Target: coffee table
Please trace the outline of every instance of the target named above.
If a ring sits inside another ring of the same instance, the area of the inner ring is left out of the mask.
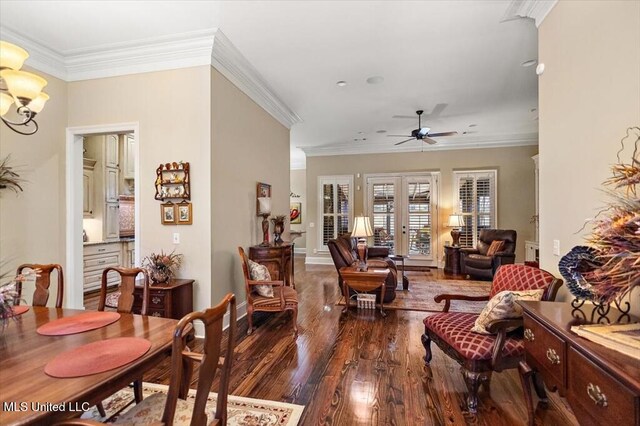
[[[385,290],[385,282],[387,277],[390,272],[388,268],[382,269],[369,268],[364,271],[359,270],[358,265],[347,266],[340,269],[340,274],[343,280],[343,293],[345,296],[345,307],[342,312],[347,312],[351,302],[349,295],[349,287],[357,293],[364,292],[371,292],[381,287],[380,300],[379,306],[381,315],[386,318],[386,314],[383,309]]]
[[[409,286],[409,281],[405,274],[405,259],[407,259],[410,257],[408,255],[392,254],[388,256],[395,263],[399,261],[401,262],[401,270],[400,279],[402,283],[403,289],[404,290],[408,290]]]

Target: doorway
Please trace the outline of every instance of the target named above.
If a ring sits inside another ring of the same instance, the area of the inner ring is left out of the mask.
[[[85,197],[87,181],[85,175],[86,169],[84,163],[83,147],[85,138],[110,134],[118,134],[127,135],[131,143],[131,147],[134,158],[132,171],[133,193],[136,200],[140,200],[139,157],[139,123],[125,123],[121,124],[67,128],[66,137],[66,258],[65,274],[67,278],[65,308],[84,309],[84,262],[83,223],[88,205]],[[134,231],[136,236],[133,247],[133,261],[136,265],[140,265],[140,203],[134,203]],[[105,200],[105,206],[109,206],[109,200]]]
[[[387,246],[393,253],[408,256],[412,264],[424,266],[437,266],[437,259],[435,245],[438,240],[437,212],[438,206],[439,182],[439,173],[435,172],[408,174],[386,174],[366,175],[365,210],[365,214],[371,217],[374,234],[374,245]]]

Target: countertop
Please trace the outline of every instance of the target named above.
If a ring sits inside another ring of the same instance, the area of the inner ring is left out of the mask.
[[[83,243],[84,246],[101,245],[105,244],[118,243],[123,243],[136,241],[134,237],[123,237],[125,238],[121,238],[107,241],[88,241]]]

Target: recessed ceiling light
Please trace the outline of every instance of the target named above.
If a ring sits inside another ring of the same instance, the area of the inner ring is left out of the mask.
[[[372,76],[366,79],[367,83],[372,84],[379,84],[383,82],[384,80],[385,79],[381,76]]]
[[[471,124],[467,127],[475,127],[478,125],[476,124]]]
[[[388,131],[384,130],[377,130],[376,133],[383,134],[381,133],[385,133]]]
[[[534,112],[538,109],[537,108],[534,108],[530,109],[530,112]]]
[[[525,67],[529,67],[534,65],[537,64],[537,60],[535,59],[530,59],[532,60],[528,60],[522,63],[521,66]]]
[[[361,135],[365,133],[361,131],[359,131],[359,132],[357,133]]]
[[[338,81],[336,84],[337,86],[342,87],[346,86],[347,84],[347,82],[345,81]]]

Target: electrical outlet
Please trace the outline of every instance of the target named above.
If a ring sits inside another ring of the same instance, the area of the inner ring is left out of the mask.
[[[553,240],[553,254],[556,256],[560,256],[560,241],[558,240]]]
[[[173,244],[180,244],[180,234],[178,233],[173,233]]]
[[[309,227],[312,228],[316,227],[315,226],[315,223],[311,222],[310,224],[309,222]]]

